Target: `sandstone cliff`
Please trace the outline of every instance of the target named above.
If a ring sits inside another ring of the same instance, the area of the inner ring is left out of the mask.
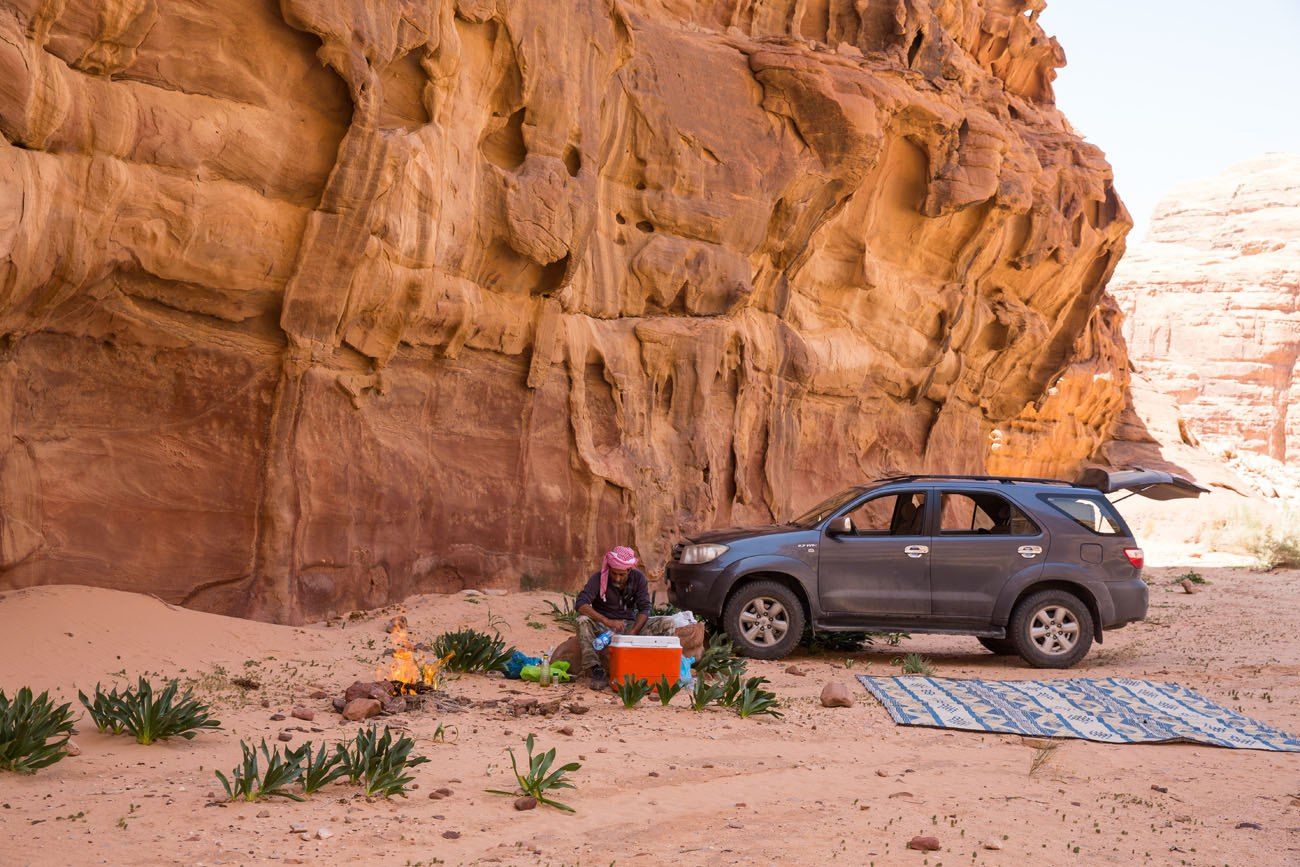
[[[1051,82],[1064,54],[1038,23],[1043,0],[341,0],[0,0],[0,587],[71,581],[147,591],[205,609],[287,621],[472,583],[572,583],[603,545],[632,541],[656,567],[672,535],[705,525],[772,520],[872,473],[901,470],[1070,472],[1105,438],[1123,405],[1127,365],[1114,311],[1102,298],[1130,224],[1101,153],[1075,135],[1053,102]]]
[[[1130,247],[1111,287],[1126,314],[1124,330],[1135,367],[1179,404],[1183,439],[1199,441],[1218,453],[1253,452],[1284,463],[1300,457],[1300,414],[1293,407],[1300,399],[1297,360],[1300,356],[1300,155],[1272,154],[1236,165],[1221,175],[1176,188],[1158,207],[1147,239]]]

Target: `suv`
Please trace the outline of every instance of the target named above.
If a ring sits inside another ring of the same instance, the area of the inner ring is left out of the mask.
[[[919,475],[892,477],[842,491],[785,525],[704,532],[674,547],[666,572],[671,602],[723,627],[743,655],[774,660],[790,653],[810,626],[813,631],[870,631],[972,635],[994,654],[1017,654],[1035,668],[1068,668],[1082,659],[1103,633],[1146,617],[1149,591],[1140,576],[1144,554],[1106,494],[1124,491],[1160,500],[1196,496],[1208,489],[1170,473],[1142,470],[1085,470],[1078,482],[1014,477]]]

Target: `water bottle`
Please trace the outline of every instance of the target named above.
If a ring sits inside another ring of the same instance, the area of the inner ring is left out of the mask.
[[[608,629],[594,638],[592,644],[593,648],[596,652],[600,652],[608,647],[613,637],[613,632]]]
[[[539,684],[544,687],[549,687],[552,681],[552,677],[549,652],[544,652],[542,656],[542,660],[540,665]]]

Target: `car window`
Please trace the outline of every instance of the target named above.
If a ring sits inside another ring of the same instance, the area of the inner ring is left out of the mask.
[[[825,500],[791,522],[794,526],[808,528],[815,526],[861,494],[863,489],[859,487],[854,487],[841,492]]]
[[[1109,501],[1099,497],[1057,494],[1040,495],[1042,499],[1086,529],[1100,535],[1121,535],[1125,533],[1122,524]]]
[[[847,514],[851,521],[854,534],[860,536],[895,535],[921,535],[923,530],[925,494],[921,492],[906,492],[899,494],[889,494],[869,499]]]
[[[1037,535],[1040,531],[1021,510],[997,494],[977,492],[943,492],[942,499],[940,533],[950,535]]]

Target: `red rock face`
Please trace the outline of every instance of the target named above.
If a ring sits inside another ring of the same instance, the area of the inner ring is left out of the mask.
[[[845,485],[883,471],[1022,467],[1068,473],[1106,436],[1124,400],[1124,350],[1100,302],[1130,224],[1101,153],[1077,137],[1053,104],[1050,81],[1064,57],[1037,22],[1042,0],[899,0],[893,3],[655,0],[553,3],[499,0],[109,2],[10,0],[0,4],[0,500],[0,587],[71,581],[146,591],[209,610],[290,621],[468,583],[570,586],[609,544],[631,543],[657,568],[672,536],[705,526],[776,520]]]
[[[1114,291],[1127,316],[1124,328],[1135,364],[1160,389],[1174,397],[1192,435],[1217,451],[1253,452],[1286,462],[1300,454],[1300,381],[1296,372],[1300,349],[1300,155],[1272,154],[1237,165],[1216,177],[1182,186],[1165,199],[1158,208],[1147,239],[1133,247],[1115,276]]]

